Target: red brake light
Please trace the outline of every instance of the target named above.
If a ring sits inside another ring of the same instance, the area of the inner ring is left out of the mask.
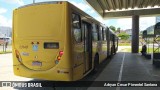
[[[57,59],[58,60],[54,62],[57,64],[59,63],[57,61],[62,60],[61,59],[61,58],[64,52],[63,51],[59,51],[59,56],[58,54]]]
[[[65,53],[62,51],[60,51],[59,54],[61,56]]]

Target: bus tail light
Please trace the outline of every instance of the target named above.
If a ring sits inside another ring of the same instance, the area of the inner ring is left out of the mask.
[[[60,51],[59,54],[61,57],[63,55],[63,51]]]
[[[21,61],[22,63],[22,60],[18,51],[19,50],[15,50],[16,57],[20,63]]]
[[[63,51],[59,51],[59,54],[57,58],[59,60],[61,60],[61,58],[64,53]]]
[[[59,56],[58,55],[57,60],[61,60],[61,57]]]
[[[61,59],[61,58],[64,53],[63,51],[59,51],[59,55],[57,56],[57,60],[55,60],[55,64],[58,64]]]

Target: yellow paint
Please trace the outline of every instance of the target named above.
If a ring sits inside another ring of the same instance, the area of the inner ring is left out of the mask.
[[[100,62],[101,62],[108,56],[104,52],[108,49],[104,48],[106,44],[101,43],[98,50],[98,46],[97,42],[94,42],[92,50],[92,67],[90,70],[87,61],[88,59],[87,55],[89,55],[88,53],[84,53],[84,47],[83,42],[79,44],[75,45],[73,43],[71,20],[71,13],[75,11],[81,13],[83,16],[88,15],[83,12],[67,2],[62,2],[62,4],[58,3],[48,4],[40,4],[22,7],[22,8],[15,9],[13,13],[13,45],[12,43],[13,49],[13,64],[14,74],[19,76],[49,80],[64,81],[71,81],[78,80],[82,78],[92,70],[94,65],[94,57],[96,53],[99,53],[100,58]],[[45,49],[44,47],[44,43],[46,42],[58,42],[59,44],[59,48],[57,49]],[[60,51],[63,51],[64,53],[60,58],[58,65],[54,62],[56,61]],[[16,57],[15,50],[19,50],[18,51],[22,60],[20,63]],[[33,45],[36,45],[38,47],[36,52],[33,49]],[[24,56],[24,52],[28,54]],[[33,65],[33,62],[37,63]],[[85,67],[84,63],[87,63]],[[63,73],[63,72],[67,72],[68,73]]]

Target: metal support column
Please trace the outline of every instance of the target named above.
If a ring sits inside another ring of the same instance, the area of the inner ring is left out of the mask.
[[[139,53],[139,16],[137,15],[133,15],[132,18],[132,45],[131,50],[132,48],[132,53]]]

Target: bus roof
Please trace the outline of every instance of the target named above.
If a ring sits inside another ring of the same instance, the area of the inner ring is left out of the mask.
[[[83,12],[85,11],[83,11],[74,5],[67,1],[47,1],[43,2],[38,2],[26,5],[22,6],[21,6],[15,9],[25,8],[26,7],[37,5],[50,4],[57,4],[61,2],[61,3],[64,2],[62,3],[66,2],[70,4],[72,6],[76,7],[79,11]],[[93,20],[94,20],[94,23],[96,21],[97,23],[98,24],[104,27],[106,26],[100,22],[94,19],[94,18],[86,13],[84,13],[87,17]]]
[[[22,6],[21,6],[16,9],[24,8],[30,6],[38,5],[49,4],[58,4],[60,2],[68,2],[66,1],[46,1],[44,2],[38,2],[30,4],[29,4]]]

